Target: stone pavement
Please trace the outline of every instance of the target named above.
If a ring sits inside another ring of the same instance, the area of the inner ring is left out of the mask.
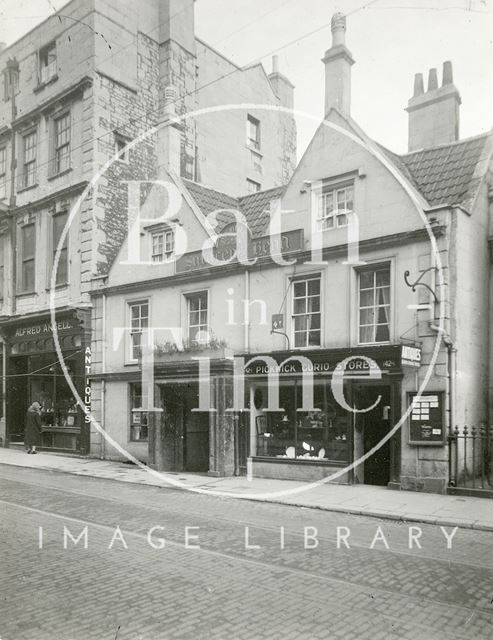
[[[30,468],[119,481],[123,482],[179,489],[187,489],[197,493],[225,496],[350,514],[370,516],[386,519],[435,524],[445,526],[456,526],[493,532],[493,500],[482,498],[428,494],[404,491],[392,491],[382,487],[363,485],[309,484],[294,481],[254,478],[250,480],[244,477],[213,478],[205,474],[165,472],[160,473],[126,463],[75,456],[41,452],[34,456],[26,454],[23,450],[0,448],[0,464]]]

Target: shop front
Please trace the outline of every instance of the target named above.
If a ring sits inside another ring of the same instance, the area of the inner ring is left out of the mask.
[[[50,315],[46,313],[42,315],[10,319],[2,324],[2,331],[5,344],[6,365],[5,369],[6,387],[6,440],[9,445],[24,443],[25,420],[28,407],[36,400],[41,406],[41,449],[89,453],[89,430],[84,413],[77,403],[64,375],[55,347]],[[89,313],[85,310],[67,310],[56,314],[58,338],[67,370],[81,398],[86,398],[85,387],[85,377],[86,345],[89,345]]]
[[[249,447],[252,475],[260,477],[313,481],[338,473],[335,482],[389,485],[399,482],[401,437],[399,431],[382,445],[377,446],[400,417],[401,385],[401,344],[381,347],[293,352],[279,352],[262,355],[241,355],[244,368],[246,393],[249,397]],[[346,471],[347,466],[367,454],[371,454],[353,470]]]
[[[149,444],[149,463],[155,468],[162,471],[175,471],[200,472],[215,476],[233,475],[237,466],[237,457],[235,453],[235,430],[238,423],[231,409],[233,396],[232,373],[232,361],[215,352],[208,355],[198,352],[197,357],[208,358],[207,398],[201,400],[199,364],[190,354],[167,355],[162,359],[156,358],[154,378],[155,382],[154,403],[158,411],[146,412],[141,409],[146,402],[146,398],[131,396],[131,439],[146,437]],[[132,386],[139,391],[142,387],[139,381]],[[210,408],[205,410],[201,406],[204,402]]]

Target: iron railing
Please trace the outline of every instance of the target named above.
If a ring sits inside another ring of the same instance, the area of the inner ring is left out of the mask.
[[[472,490],[478,490],[493,491],[493,427],[484,424],[478,427],[470,427],[466,426],[460,429],[456,426],[451,432],[449,436],[449,486],[453,488],[462,488]]]

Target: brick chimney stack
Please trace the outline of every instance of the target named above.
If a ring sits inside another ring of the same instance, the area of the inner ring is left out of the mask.
[[[279,60],[277,55],[272,56],[272,71],[268,77],[275,94],[278,97],[280,105],[287,108],[293,108],[294,104],[294,86],[288,79],[288,78],[279,71]]]
[[[442,86],[438,86],[437,70],[433,68],[429,70],[427,92],[424,91],[423,77],[421,73],[415,75],[413,96],[409,101],[406,110],[409,115],[409,134],[408,147],[409,151],[450,143],[459,139],[459,109],[461,102],[460,94],[453,82],[452,64],[449,60],[443,63]]]
[[[345,115],[350,115],[351,89],[351,67],[354,63],[352,56],[345,43],[346,23],[346,17],[341,13],[337,13],[333,15],[331,22],[332,40],[332,46],[326,53],[322,61],[325,65],[325,114],[326,116],[332,107],[336,107],[339,111]]]

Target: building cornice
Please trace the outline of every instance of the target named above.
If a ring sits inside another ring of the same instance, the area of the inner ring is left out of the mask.
[[[75,193],[81,192],[88,186],[89,182],[85,180],[51,193],[38,199],[22,205],[11,208],[9,212],[12,217],[25,212],[45,207],[49,203],[57,201],[61,198],[68,197]]]
[[[160,288],[186,282],[191,282],[225,277],[225,265],[204,268],[163,277],[139,281],[133,281],[125,284],[103,287],[91,292],[91,297],[100,297],[104,295],[112,295],[143,290]],[[360,253],[368,252],[404,244],[429,240],[429,235],[427,229],[423,228],[376,238],[372,238],[360,241],[359,246]],[[227,264],[227,275],[264,268],[276,265],[270,257],[259,258],[254,265],[248,266],[241,263]],[[349,246],[345,243],[322,249],[322,260],[330,260],[347,254]],[[304,250],[290,253],[289,257],[300,263],[309,262],[312,256],[311,251]],[[435,237],[441,236],[444,231],[444,226],[435,226],[432,231]]]
[[[36,118],[48,111],[58,103],[72,98],[74,94],[82,91],[87,87],[93,85],[93,79],[89,76],[83,76],[78,82],[66,88],[38,105],[33,109],[17,117],[12,123],[12,127],[16,129],[23,126],[27,122]]]

